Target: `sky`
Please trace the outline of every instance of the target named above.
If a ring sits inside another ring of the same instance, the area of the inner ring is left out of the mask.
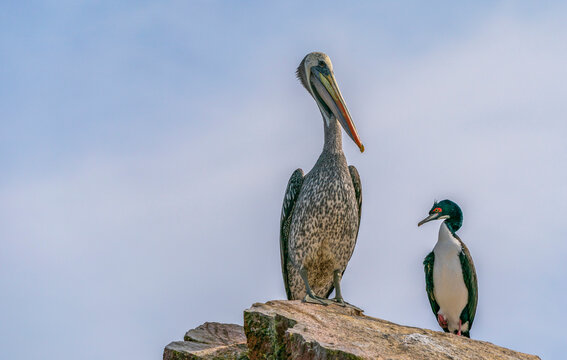
[[[342,139],[347,160],[359,169],[363,187],[362,218],[358,242],[342,282],[344,299],[366,310],[365,314],[402,324],[439,330],[426,298],[422,261],[436,243],[439,222],[416,228],[435,200],[453,199],[464,211],[464,224],[458,234],[471,250],[479,280],[479,303],[471,337],[550,359],[564,358],[567,237],[564,214],[567,210],[567,66],[567,6],[551,2],[509,1],[448,2],[388,1],[345,2],[113,1],[4,2],[0,14],[0,174],[0,358],[93,359],[160,359],[164,346],[207,320],[242,324],[242,312],[254,303],[285,298],[279,259],[279,219],[284,191],[291,172],[300,167],[307,172],[319,157],[323,142],[322,118],[314,102],[295,77],[295,69],[307,52],[324,51],[333,61],[335,76],[366,149],[363,155],[346,135]]]

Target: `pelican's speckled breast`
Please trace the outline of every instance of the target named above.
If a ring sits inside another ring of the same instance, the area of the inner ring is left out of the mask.
[[[333,286],[333,271],[338,270],[342,273],[346,268],[355,246],[359,223],[359,210],[353,183],[343,152],[333,153],[324,151],[311,171],[307,174],[297,201],[290,226],[289,247],[290,260],[287,265],[290,289],[294,299],[302,299],[306,293],[304,284],[299,274],[299,269],[305,267],[309,270],[308,279],[312,289],[317,296],[325,297]]]

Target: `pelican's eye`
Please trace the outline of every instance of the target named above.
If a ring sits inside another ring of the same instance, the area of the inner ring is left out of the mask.
[[[434,209],[433,212],[438,213],[442,212],[442,209],[438,207]]]
[[[324,68],[326,67],[326,63],[324,61],[320,60],[318,64],[319,66]]]

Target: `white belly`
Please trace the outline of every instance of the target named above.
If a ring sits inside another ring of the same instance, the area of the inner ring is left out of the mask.
[[[455,239],[447,228],[445,224],[441,224],[438,242],[434,248],[435,258],[433,273],[434,289],[434,295],[437,302],[440,307],[438,314],[442,315],[447,320],[449,329],[452,332],[459,329],[459,324],[460,314],[467,304],[468,300],[468,290],[464,282],[459,255],[462,251],[459,241]],[[468,323],[464,323],[461,328],[462,331],[468,331]]]

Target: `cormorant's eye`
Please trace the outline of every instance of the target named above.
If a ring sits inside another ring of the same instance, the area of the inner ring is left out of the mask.
[[[438,207],[433,210],[433,211],[437,213],[442,212],[442,209]]]

